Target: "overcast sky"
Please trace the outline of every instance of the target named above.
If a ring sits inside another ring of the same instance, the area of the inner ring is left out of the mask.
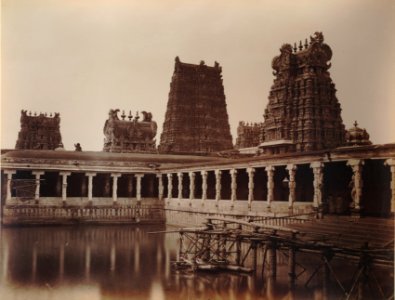
[[[61,132],[66,149],[73,150],[73,143],[80,142],[84,150],[101,150],[103,146],[103,127],[110,107],[135,111],[151,111],[159,126],[157,138],[159,140],[165,113],[175,56],[179,56],[182,62],[199,63],[202,59],[210,66],[217,60],[222,66],[225,92],[232,134],[235,140],[237,124],[241,120],[258,122],[263,120],[262,116],[273,80],[271,61],[283,43],[293,43],[307,37],[317,31],[322,31],[333,52],[331,75],[338,91],[337,96],[341,104],[344,123],[348,129],[355,120],[369,132],[374,143],[395,142],[395,13],[395,0],[303,0],[299,1],[273,0],[260,1],[248,0],[187,1],[175,0],[2,0],[2,55],[1,148],[14,148],[20,126],[19,121],[21,108],[37,112],[61,112]]]

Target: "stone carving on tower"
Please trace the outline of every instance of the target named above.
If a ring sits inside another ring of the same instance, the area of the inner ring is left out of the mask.
[[[105,136],[103,150],[106,152],[155,152],[156,149],[155,144],[156,142],[154,138],[157,132],[157,123],[152,120],[152,113],[143,111],[143,120],[139,121],[139,116],[137,112],[134,120],[130,110],[128,117],[123,110],[120,120],[118,116],[119,109],[110,109],[108,118],[105,123],[103,131]],[[124,120],[127,116],[128,120]]]
[[[369,138],[369,134],[367,133],[366,129],[359,128],[358,125],[357,121],[354,122],[354,127],[351,128],[347,130],[346,135],[346,145],[349,146],[354,146],[371,145],[372,143]]]
[[[176,56],[175,63],[175,67],[170,86],[170,90],[164,124],[160,142],[159,151],[163,153],[178,153],[207,154],[211,152],[217,152],[232,149],[233,147],[228,118],[222,76],[222,69],[216,61],[214,67],[207,66],[203,61],[198,65],[184,63]]]
[[[307,38],[303,44],[300,40],[299,46],[295,43],[293,47],[289,44],[284,44],[280,49],[280,55],[273,59],[272,64],[275,78],[269,96],[269,102],[264,113],[264,122],[261,134],[261,151],[265,154],[271,154],[289,152],[300,152],[333,148],[344,145],[346,131],[341,116],[341,108],[337,98],[335,86],[328,71],[331,66],[332,51],[330,47],[324,43],[323,33],[316,32],[308,42]]]
[[[237,129],[236,148],[240,149],[243,148],[256,147],[259,145],[260,141],[260,136],[262,129],[262,127],[263,123],[245,123],[244,121],[240,121]]]
[[[27,110],[22,110],[20,120],[21,128],[18,134],[18,137],[15,148],[18,149],[29,149],[52,150],[60,146],[63,147],[60,131],[60,117],[59,113],[51,114],[48,117],[47,113],[40,113],[38,116],[35,112],[33,116],[31,112],[27,113]]]

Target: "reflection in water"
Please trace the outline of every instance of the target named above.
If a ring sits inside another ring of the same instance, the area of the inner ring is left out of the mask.
[[[178,250],[178,234],[147,234],[147,232],[165,230],[164,226],[147,226],[143,227],[123,226],[88,226],[80,227],[52,227],[6,228],[1,229],[0,278],[0,299],[90,299],[151,299],[155,300],[170,299],[329,299],[341,297],[341,291],[333,284],[327,288],[325,276],[319,276],[311,282],[312,289],[306,289],[302,286],[307,277],[300,276],[295,290],[289,290],[287,261],[278,256],[279,266],[277,280],[262,276],[261,271],[254,275],[231,273],[195,273],[187,271],[176,271],[171,268],[171,261],[177,260]],[[310,274],[317,262],[309,257],[304,261],[300,257],[298,261],[306,266],[310,263]],[[263,261],[261,252],[257,257],[261,270]]]

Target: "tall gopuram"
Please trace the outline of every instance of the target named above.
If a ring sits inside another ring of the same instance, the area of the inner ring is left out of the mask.
[[[128,117],[123,110],[120,120],[118,116],[119,109],[110,109],[108,118],[105,123],[103,131],[104,135],[105,135],[103,151],[108,152],[156,152],[156,142],[154,138],[157,132],[157,123],[152,120],[152,113],[143,111],[143,118],[141,121],[137,112],[134,118],[133,117],[130,110]]]
[[[176,56],[175,63],[175,67],[171,82],[166,114],[160,141],[159,151],[163,153],[182,153],[207,154],[211,152],[215,152],[232,149],[233,148],[227,111],[222,76],[222,69],[216,61],[214,67],[207,66],[203,61],[198,65],[184,63]]]
[[[322,33],[317,32],[310,39],[293,46],[285,43],[280,49],[280,55],[274,58],[272,62],[273,73],[275,77],[269,96],[269,102],[265,110],[263,127],[260,147],[263,154],[272,154],[290,152],[300,152],[335,148],[345,144],[345,129],[341,116],[341,108],[337,98],[335,86],[328,71],[331,66],[330,62],[332,55],[331,48],[326,44]]]
[[[38,116],[35,112],[33,115],[30,111],[28,115],[27,110],[22,110],[20,120],[21,128],[18,134],[18,137],[15,148],[18,149],[32,149],[53,150],[61,146],[62,148],[62,140],[60,132],[60,118],[59,113],[51,114],[49,116],[45,113],[40,113]]]

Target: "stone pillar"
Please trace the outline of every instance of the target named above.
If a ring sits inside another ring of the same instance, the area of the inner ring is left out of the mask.
[[[315,208],[322,207],[322,196],[323,176],[323,163],[321,162],[313,162],[309,165],[313,170],[314,178],[313,182],[314,190],[313,205]]]
[[[33,171],[32,174],[35,175],[35,186],[36,184],[35,193],[35,201],[38,205],[38,203],[40,196],[40,176],[44,174],[44,171]]]
[[[352,199],[352,203],[350,204],[350,208],[355,211],[353,212],[359,213],[361,208],[360,205],[361,198],[362,194],[362,188],[363,184],[362,177],[362,167],[365,161],[357,159],[352,159],[347,162],[347,165],[351,167],[353,172],[352,180],[350,183],[352,189],[351,193]]]
[[[164,188],[163,183],[162,174],[157,174],[158,182],[158,198],[159,200],[163,200],[164,194]]]
[[[265,168],[265,172],[266,170],[268,180],[267,181],[267,207],[270,208],[273,201],[274,195],[274,172],[275,168],[272,166],[268,166],[266,167]]]
[[[145,174],[137,174],[135,175],[136,179],[136,199],[139,203],[141,200],[141,180],[144,175]]]
[[[173,181],[172,183],[172,180],[173,174],[169,173],[171,174],[167,174],[168,180],[168,195],[167,195],[169,200],[172,199]]]
[[[215,205],[218,205],[218,203],[221,198],[221,174],[222,174],[221,170],[215,170],[216,186],[215,184],[216,190],[215,199],[217,204]]]
[[[177,172],[178,180],[178,200],[182,199],[182,191],[183,187],[182,183],[183,179],[183,174],[184,173],[180,172],[178,174]]]
[[[8,204],[10,201],[12,197],[11,189],[11,185],[12,175],[17,173],[16,172],[15,170],[4,170],[4,175],[5,173],[7,177],[6,182],[6,195],[5,204]]]
[[[201,171],[202,181],[202,206],[207,199],[207,180],[208,172],[206,171]]]
[[[115,204],[117,203],[117,199],[118,179],[121,175],[120,173],[111,173],[111,177],[113,178],[112,184],[113,182],[112,189],[112,196],[113,204]]]
[[[288,170],[289,178],[289,196],[288,201],[289,205],[288,205],[291,210],[293,208],[293,204],[295,201],[295,197],[296,183],[295,178],[297,167],[297,166],[293,164],[289,164],[286,168]]]
[[[92,204],[93,198],[93,177],[96,176],[96,173],[88,172],[84,175],[88,176],[88,200],[90,205]]]
[[[189,176],[190,184],[189,188],[190,190],[189,199],[192,200],[194,199],[195,195],[195,173],[193,172],[189,172]]]
[[[71,172],[59,172],[59,176],[60,174],[62,177],[62,202],[64,206],[66,204],[67,196],[67,177],[71,175]]]
[[[235,206],[234,205],[234,203],[237,199],[237,171],[236,169],[232,169],[230,170],[231,180],[231,207]]]
[[[391,186],[390,184],[391,190],[391,206],[390,210],[392,215],[394,215],[395,213],[395,159],[394,158],[388,159],[387,159],[384,164],[390,166],[391,176]]]
[[[247,168],[248,178],[249,178],[248,185],[248,207],[251,208],[252,201],[254,200],[254,177],[255,169],[253,168]]]

